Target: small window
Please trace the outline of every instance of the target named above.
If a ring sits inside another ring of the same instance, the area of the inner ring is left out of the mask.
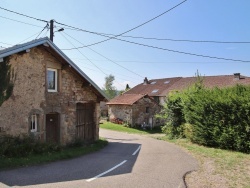
[[[171,81],[168,80],[163,83],[166,84],[167,84]]]
[[[155,101],[155,102],[159,104],[160,100],[159,102],[159,96],[155,96],[153,97]]]
[[[149,113],[149,107],[146,107],[146,113]]]
[[[37,115],[35,114],[36,115],[32,115],[31,118],[31,127],[30,128],[31,132],[37,132]]]
[[[48,68],[47,73],[47,83],[48,91],[51,92],[57,92],[57,71],[56,69],[52,69]]]
[[[152,84],[152,85],[156,83],[156,81],[154,81],[150,83]]]
[[[157,93],[159,89],[155,89],[151,92],[153,93]]]

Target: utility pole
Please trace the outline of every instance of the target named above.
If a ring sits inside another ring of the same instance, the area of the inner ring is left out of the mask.
[[[54,23],[54,20],[50,20],[50,39],[53,43],[54,30],[53,32],[54,25],[53,27]]]

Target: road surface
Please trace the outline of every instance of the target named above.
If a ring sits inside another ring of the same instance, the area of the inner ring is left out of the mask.
[[[100,136],[105,138],[109,141],[109,145],[103,149],[97,152],[73,159],[60,161],[46,164],[9,170],[0,171],[0,187],[35,187],[48,188],[52,187],[62,188],[66,187],[75,188],[83,187],[108,188],[117,188],[121,187],[128,188],[148,188],[156,187],[159,188],[163,187],[170,188],[183,188],[185,185],[183,178],[185,174],[198,168],[197,161],[191,156],[173,144],[163,141],[154,139],[147,136],[143,136],[123,133],[100,129]]]

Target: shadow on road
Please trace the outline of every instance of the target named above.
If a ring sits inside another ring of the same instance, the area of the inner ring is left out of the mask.
[[[60,182],[77,180],[88,179],[92,178],[112,168],[123,161],[128,160],[123,165],[104,175],[105,176],[111,176],[129,173],[131,172],[135,163],[137,159],[138,153],[136,155],[132,155],[138,148],[141,144],[114,142],[110,142],[108,146],[101,150],[97,152],[73,159],[60,161],[47,164],[21,168],[3,171],[0,171],[0,182],[1,182],[9,186],[15,186],[35,185],[40,184]]]

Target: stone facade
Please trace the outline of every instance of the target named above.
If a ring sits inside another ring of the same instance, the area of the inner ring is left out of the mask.
[[[131,105],[112,104],[109,104],[109,115],[110,119],[118,118],[123,120],[123,122],[127,123],[133,127],[139,127],[145,122],[146,125],[154,127],[154,126],[158,126],[157,122],[154,116],[160,110],[160,106],[151,99],[149,98],[141,98],[136,102]]]
[[[46,50],[41,46],[31,48],[29,52],[19,53],[9,56],[9,63],[11,66],[11,74],[14,75],[11,80],[14,85],[12,94],[8,100],[4,101],[0,108],[0,134],[18,135],[27,134],[31,134],[41,141],[46,141],[46,114],[58,114],[59,120],[59,126],[57,130],[59,135],[59,142],[62,144],[66,144],[74,141],[76,133],[76,104],[81,103],[90,103],[94,104],[94,121],[95,125],[94,130],[94,140],[98,139],[99,132],[100,100],[89,83],[82,77],[57,54],[53,54]],[[47,85],[47,68],[52,68],[57,70],[58,92],[48,92]],[[33,132],[30,131],[30,122],[33,114],[37,114],[37,131]]]

